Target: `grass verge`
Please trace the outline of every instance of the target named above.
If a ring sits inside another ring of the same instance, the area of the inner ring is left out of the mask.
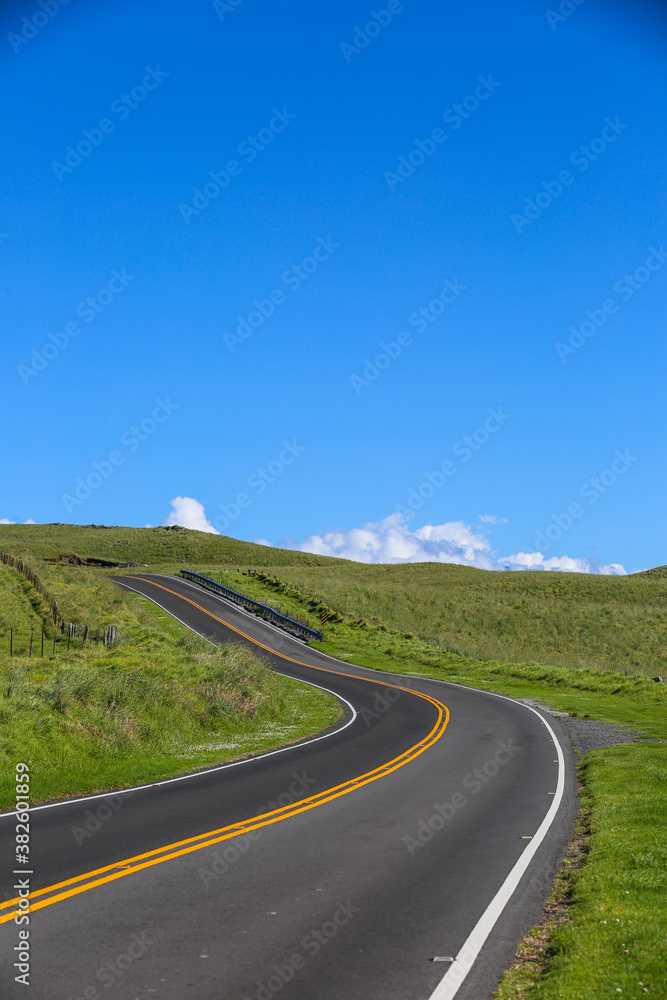
[[[0,808],[13,804],[12,771],[17,760],[31,765],[31,804],[163,779],[297,740],[332,725],[343,713],[338,702],[330,695],[273,673],[263,659],[236,643],[214,648],[142,598],[125,593],[101,575],[86,586],[87,573],[72,583],[63,600],[73,612],[80,605],[105,610],[119,625],[119,642],[111,648],[88,646],[50,657],[0,656],[0,774]],[[28,598],[22,612],[29,616]]]
[[[576,717],[610,722],[656,739],[667,739],[667,694],[665,686],[640,673],[617,672],[580,667],[568,668],[533,662],[510,663],[499,660],[482,660],[456,654],[410,632],[404,632],[383,623],[345,616],[335,609],[328,608],[329,619],[325,628],[325,642],[309,644],[341,660],[399,674],[416,674],[473,686],[520,698],[534,698]],[[319,618],[319,608],[324,605],[308,594],[273,579],[264,579],[258,575],[248,576],[217,567],[203,567],[201,571],[235,589],[246,590],[248,595],[280,607],[285,614],[310,614],[313,625]]]
[[[573,904],[573,891],[576,875],[584,863],[590,849],[590,806],[584,802],[580,808],[573,837],[545,907],[545,918],[542,924],[531,929],[519,947],[515,961],[503,978],[495,992],[493,1000],[527,1000],[537,982],[544,978],[549,969],[552,953],[555,931],[570,919],[570,909]]]
[[[490,572],[463,566],[430,563],[375,565],[341,562],[337,565],[276,564],[276,573],[285,584],[291,585],[350,618],[377,620],[403,633],[408,632],[458,654],[479,659],[524,662],[536,661],[552,666],[651,674],[667,673],[667,572],[659,570],[623,577],[570,573],[521,572]]]
[[[142,570],[149,566],[166,571],[182,568],[235,567],[277,571],[282,580],[351,618],[378,619],[401,632],[409,632],[464,656],[488,660],[531,662],[570,668],[588,667],[615,672],[667,674],[667,566],[624,577],[554,572],[491,572],[458,565],[431,563],[371,565],[260,545],[178,527],[130,528],[93,525],[9,525],[0,525],[0,550],[41,562],[38,568],[42,579],[49,560],[57,568],[65,561]]]
[[[624,744],[590,752],[581,766],[583,817],[590,824],[585,865],[573,865],[571,854],[547,907],[547,920],[541,928],[534,928],[523,942],[515,965],[510,969],[494,995],[494,1000],[587,1000],[597,997],[640,1000],[648,995],[662,1000],[667,994],[667,976],[665,971],[667,870],[665,790],[667,779],[664,747],[645,744]]]
[[[14,630],[17,649],[25,643],[25,636],[29,636],[31,629],[37,634],[41,633],[41,629],[45,624],[48,613],[41,600],[29,583],[21,578],[13,568],[0,563],[0,594],[3,598],[0,602],[0,635],[8,637],[10,629]]]
[[[667,850],[664,834],[667,824],[667,749],[660,744],[630,743],[590,751],[579,765],[582,807],[578,829],[546,910],[545,924],[532,930],[521,946],[516,962],[500,984],[494,1000],[591,1000],[596,997],[667,998],[667,972],[664,961],[667,939]],[[333,619],[326,625],[324,642],[310,644],[340,659],[395,673],[427,676],[541,702],[574,717],[603,721],[655,739],[667,740],[666,688],[640,673],[553,666],[540,663],[510,663],[459,656],[413,634],[329,610]],[[286,613],[318,610],[313,595],[255,576],[241,578],[251,596],[274,602],[277,595]],[[238,590],[239,574],[217,570],[215,576]]]
[[[126,663],[127,671],[162,664],[135,630],[142,624],[176,644],[182,637],[180,627],[124,598],[104,577],[120,562],[141,562],[135,571],[176,572],[185,565],[290,612],[317,616],[323,607],[329,616],[321,649],[341,659],[392,672],[427,676],[539,701],[578,717],[610,722],[660,740],[667,739],[666,689],[649,678],[665,672],[667,566],[626,578],[546,573],[488,573],[466,567],[434,565],[368,566],[245,543],[186,530],[15,525],[0,527],[0,547],[17,555],[60,561],[38,565],[39,574],[57,596],[64,617],[93,624],[104,608],[128,645],[135,635],[137,664]],[[567,865],[549,905],[547,923],[526,939],[518,964],[499,985],[498,1000],[612,997],[667,997],[667,975],[663,959],[667,937],[664,830],[667,818],[665,747],[647,744],[624,744],[590,752],[581,766],[583,814],[591,820],[585,866]],[[202,754],[207,736],[194,738],[191,716],[181,729],[175,716],[173,743],[157,745],[146,766],[163,759],[167,770],[181,764],[185,745]],[[29,675],[36,668],[34,659],[15,691],[40,715],[52,683]],[[162,694],[165,706],[176,696],[182,652],[170,668],[165,657]],[[200,671],[216,668],[196,658],[209,652],[187,650],[189,676],[201,684]],[[61,564],[68,552],[72,562],[95,559],[108,570]],[[264,567],[264,573],[250,576],[232,572],[232,567]],[[117,647],[95,669],[102,674],[124,647]],[[131,759],[121,747],[111,769],[116,772]],[[107,686],[86,710],[93,712],[114,689]],[[98,741],[88,745],[92,761],[104,758]],[[101,721],[107,740],[115,731],[104,715]],[[244,738],[243,720],[236,718],[231,727]],[[267,704],[267,726],[280,724]],[[77,684],[62,681],[72,698]],[[206,702],[193,715],[207,716]]]

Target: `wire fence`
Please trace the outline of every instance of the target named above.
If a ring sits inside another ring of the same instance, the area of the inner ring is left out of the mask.
[[[52,656],[88,646],[109,647],[117,641],[117,626],[112,625],[105,628],[95,628],[77,623],[67,623],[61,630],[53,629],[49,633],[44,629],[22,629],[10,627],[0,634],[0,652],[5,652],[11,657],[29,656]]]
[[[118,627],[114,625],[92,627],[79,623],[66,622],[59,613],[57,602],[30,565],[23,560],[0,550],[0,562],[13,568],[38,592],[48,609],[52,624],[39,628],[14,628],[10,626],[0,632],[0,651],[5,651],[11,656],[55,655],[56,651],[63,652],[91,645],[108,647],[117,641]]]
[[[18,573],[26,579],[42,597],[49,609],[53,623],[57,627],[63,626],[64,623],[58,611],[58,606],[56,601],[29,564],[9,554],[0,551],[0,561],[16,569]]]

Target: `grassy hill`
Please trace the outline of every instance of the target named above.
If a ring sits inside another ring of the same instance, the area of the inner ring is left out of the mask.
[[[37,632],[41,630],[43,619],[40,613],[40,602],[36,599],[32,587],[10,568],[0,563],[0,635],[6,635],[10,628],[14,628],[20,635],[28,635],[31,629]]]
[[[343,567],[292,565],[274,570],[282,579],[318,596],[329,606],[367,618],[376,618],[404,632],[409,631],[462,655],[485,660],[536,661],[554,666],[649,674],[664,673],[667,666],[667,577],[663,571],[624,577],[538,572],[492,572],[460,566],[429,563],[377,566],[346,563]]]
[[[49,525],[0,525],[0,550],[34,560],[40,576],[53,588],[61,579],[71,594],[79,576],[66,568],[78,561],[111,569],[120,565],[137,564],[143,568],[176,572],[184,566],[215,574],[216,569],[263,569],[300,590],[312,605],[322,602],[341,614],[383,623],[402,632],[410,632],[455,653],[484,660],[526,661],[570,668],[589,668],[650,675],[667,671],[667,566],[627,577],[537,572],[492,572],[454,565],[431,563],[388,565],[368,565],[264,546],[184,529]]]
[[[10,543],[3,537],[4,547],[27,559],[58,602],[59,611],[65,620],[89,625],[118,626],[118,642],[109,648],[77,637],[70,642],[56,629],[56,655],[51,655],[54,629],[49,610],[40,593],[11,566],[0,564],[0,808],[7,808],[13,800],[13,766],[18,760],[30,764],[32,803],[68,796],[148,782],[276,746],[321,730],[341,716],[339,704],[330,696],[273,673],[259,656],[235,644],[215,649],[144,599],[120,589],[109,578],[110,571],[91,566],[41,561],[27,543],[24,525]],[[50,529],[46,551],[61,554],[57,530]],[[48,637],[41,656],[41,629]],[[35,636],[33,655],[29,657],[31,631]],[[9,629],[13,629],[13,653],[10,657]]]
[[[135,528],[96,525],[78,526],[60,524],[30,525],[0,525],[0,550],[19,556],[28,556],[40,560],[50,560],[76,555],[95,564],[117,566],[121,563],[149,564],[205,562],[215,564],[268,567],[289,564],[317,565],[335,560],[257,545],[226,537],[175,527]]]
[[[637,730],[659,742],[621,744],[591,751],[579,765],[584,810],[575,855],[587,860],[580,872],[570,858],[558,882],[556,916],[528,936],[518,961],[499,987],[495,1000],[588,1000],[593,996],[667,996],[667,976],[662,959],[667,932],[666,767],[667,718],[665,686],[649,679],[665,672],[667,566],[623,578],[556,573],[500,573],[432,563],[372,566],[268,547],[181,529],[51,525],[0,525],[0,550],[28,560],[55,598],[65,620],[119,625],[121,641],[109,650],[78,647],[50,658],[6,657],[7,631],[11,625],[23,633],[49,619],[37,593],[11,569],[0,564],[0,744],[1,763],[30,758],[44,797],[147,780],[281,742],[328,724],[336,710],[323,694],[271,674],[253,654],[211,649],[147,601],[121,591],[107,578],[121,566],[171,573],[188,566],[293,613],[315,616],[325,607],[330,615],[321,649],[343,659],[394,672],[432,676],[542,702],[569,714]]]

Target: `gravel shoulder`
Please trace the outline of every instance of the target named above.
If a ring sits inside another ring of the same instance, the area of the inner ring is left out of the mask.
[[[650,743],[660,743],[661,741],[645,737],[641,732],[621,728],[605,722],[576,718],[565,712],[555,710],[543,704],[536,699],[525,698],[520,701],[561,720],[569,732],[572,744],[576,751],[583,755],[589,751],[623,743],[639,742]]]

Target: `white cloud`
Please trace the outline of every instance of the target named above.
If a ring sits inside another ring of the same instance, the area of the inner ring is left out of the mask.
[[[584,573],[592,573],[604,575],[627,575],[624,567],[619,564],[600,565],[599,560],[592,558],[575,558],[567,556],[546,558],[539,552],[526,553],[520,552],[515,555],[498,559],[498,568],[507,568],[515,570],[545,570]]]
[[[19,523],[20,522],[15,522],[5,518],[0,519],[0,524],[4,524],[6,525]],[[26,524],[37,524],[33,519],[28,519],[22,523]]]
[[[287,543],[287,547],[316,554],[338,557],[366,563],[396,563],[429,561],[467,565],[488,570],[544,570],[612,575],[625,575],[625,569],[619,564],[600,565],[598,560],[587,558],[573,558],[568,556],[545,558],[541,552],[519,553],[502,558],[492,551],[487,536],[458,520],[435,526],[430,524],[411,532],[405,515],[396,513],[380,521],[347,531],[331,531],[321,535],[312,535],[300,544]]]
[[[480,515],[479,520],[484,523],[497,524],[508,524],[508,519],[494,515]]]
[[[219,534],[215,527],[210,523],[206,517],[204,506],[194,498],[178,496],[170,501],[173,509],[166,518],[162,520],[161,525],[166,526],[178,525],[190,529],[208,533]]]
[[[602,567],[601,566],[598,572],[604,575],[628,575],[622,564],[613,563]]]

